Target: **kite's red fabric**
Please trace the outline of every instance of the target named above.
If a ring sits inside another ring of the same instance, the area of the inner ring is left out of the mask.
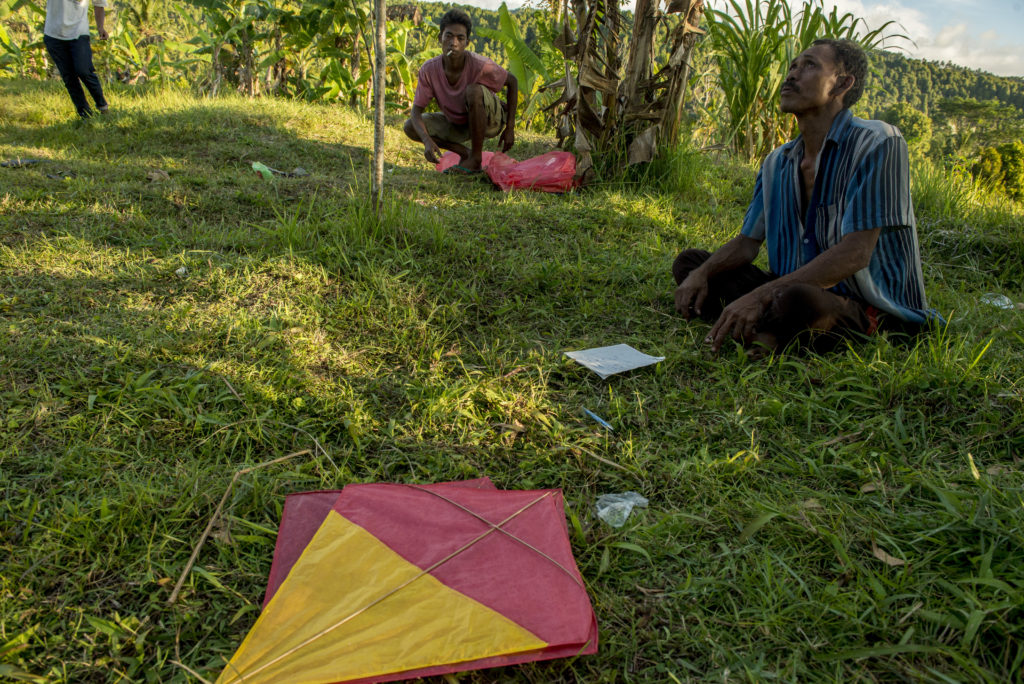
[[[428,573],[443,585],[497,613],[536,637],[538,644],[525,650],[500,650],[474,660],[424,666],[343,681],[352,682],[384,682],[593,653],[597,652],[597,623],[570,547],[562,497],[560,490],[498,491],[487,477],[469,481],[428,485],[360,484],[346,486],[344,490],[301,493],[286,498],[264,604],[266,608],[296,564],[309,562],[303,553],[314,537],[321,538],[327,516],[338,516],[364,530],[406,562]],[[330,592],[345,592],[345,586],[329,587]],[[277,608],[287,594],[282,593]]]
[[[343,490],[324,490],[293,494],[286,497],[263,604],[264,608],[275,593],[338,499]],[[429,489],[456,486],[495,490],[495,486],[488,477],[458,482],[429,484],[422,486]]]

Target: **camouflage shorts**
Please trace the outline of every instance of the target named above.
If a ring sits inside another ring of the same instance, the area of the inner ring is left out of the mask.
[[[468,124],[453,124],[441,112],[423,113],[422,119],[428,133],[433,139],[457,143],[462,143],[470,140],[470,129]],[[485,123],[484,138],[492,138],[498,135],[504,128],[506,120],[506,112],[503,103],[496,94],[484,88]]]

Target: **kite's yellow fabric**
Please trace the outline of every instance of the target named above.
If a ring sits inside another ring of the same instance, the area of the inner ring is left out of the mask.
[[[223,672],[216,684],[272,682],[329,683],[539,649],[548,644],[509,619],[442,583],[398,555],[366,531],[332,510]],[[374,604],[380,597],[422,573],[407,586]]]

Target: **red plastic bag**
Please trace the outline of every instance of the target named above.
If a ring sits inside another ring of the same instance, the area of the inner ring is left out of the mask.
[[[502,153],[495,153],[486,167],[486,171],[493,182],[505,191],[515,188],[556,193],[565,192],[575,187],[576,160],[572,153],[564,151],[553,151],[519,162]]]
[[[503,190],[522,189],[556,193],[566,192],[577,185],[575,178],[576,168],[575,156],[571,152],[561,151],[553,151],[519,162],[503,153],[485,151],[482,155],[482,166],[492,181]],[[458,163],[459,156],[451,151],[445,153],[435,167],[437,171],[442,172]]]

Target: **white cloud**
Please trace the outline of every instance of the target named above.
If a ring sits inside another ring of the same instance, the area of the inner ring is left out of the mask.
[[[826,0],[826,7],[836,6],[841,14],[848,12],[864,21],[869,30],[882,26],[887,21],[896,22],[887,29],[890,34],[905,34],[909,40],[889,39],[884,46],[890,49],[897,49],[908,56],[936,61],[947,61],[970,68],[1008,76],[1024,76],[1024,47],[1020,23],[1015,16],[1024,13],[1024,0],[1013,0],[1012,14],[986,12],[990,5],[978,0],[929,0],[927,13],[910,4],[924,4],[918,0]],[[1013,17],[1010,21],[994,28],[971,26],[954,18],[955,14],[998,22]],[[460,0],[478,6],[496,10],[501,0]],[[508,0],[508,7],[513,8],[524,4],[524,0]],[[803,4],[803,0],[789,0],[796,10]],[[725,0],[710,0],[712,6],[722,7]]]
[[[967,26],[964,22],[954,25],[948,25],[942,28],[937,35],[931,42],[934,47],[941,49],[953,47],[964,42],[967,35]]]
[[[503,0],[472,0],[471,2],[466,3],[468,4],[490,10],[497,10],[500,6]],[[509,9],[514,9],[522,4],[521,2],[506,2]]]
[[[932,2],[934,11],[927,14],[915,8],[896,3],[855,0],[835,0],[840,12],[850,12],[857,17],[862,17],[869,28],[873,29],[889,21],[896,21],[889,30],[905,34],[914,44],[903,41],[887,44],[889,48],[898,46],[909,56],[936,61],[947,61],[963,66],[1008,76],[1024,76],[1024,51],[1017,26],[1007,26],[1005,32],[995,29],[977,31],[963,22],[952,21],[947,24],[940,24],[934,19],[948,16],[951,5],[976,6],[974,0],[946,0]]]

